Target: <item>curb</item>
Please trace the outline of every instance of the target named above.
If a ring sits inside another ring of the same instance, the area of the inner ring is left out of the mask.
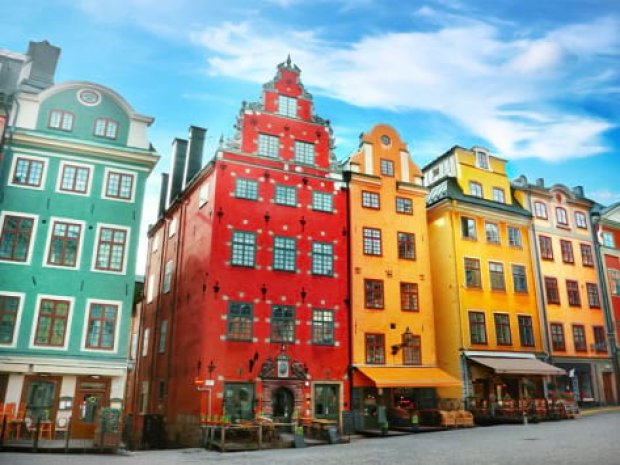
[[[595,415],[596,414],[603,413],[620,412],[620,406],[611,406],[609,407],[604,407],[589,409],[582,409],[579,413],[583,416]]]

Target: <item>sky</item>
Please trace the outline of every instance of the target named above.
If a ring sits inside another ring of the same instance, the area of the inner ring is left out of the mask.
[[[121,94],[137,112],[156,118],[148,137],[162,157],[147,183],[142,238],[148,224],[155,223],[161,172],[169,172],[172,139],[186,136],[190,124],[208,128],[203,164],[212,159],[221,136],[230,137],[242,101],[259,101],[263,84],[274,77],[277,65],[289,56],[301,69],[301,80],[314,98],[314,113],[332,122],[338,159],[344,159],[358,148],[359,135],[379,123],[391,124],[407,143],[413,160],[420,168],[455,145],[487,147],[492,154],[509,160],[508,172],[511,179],[523,174],[531,182],[544,177],[546,185],[584,186],[586,196],[605,205],[620,201],[620,0],[240,0],[24,0],[3,2],[0,48],[25,53],[29,40],[46,40],[62,49],[55,81],[84,80],[106,85]],[[144,269],[143,258],[139,258],[137,273]]]

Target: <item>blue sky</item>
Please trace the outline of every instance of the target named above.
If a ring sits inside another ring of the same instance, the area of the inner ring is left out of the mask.
[[[4,3],[0,47],[25,53],[29,40],[47,40],[63,49],[56,80],[89,80],[111,87],[125,97],[137,112],[156,117],[149,136],[162,158],[149,183],[144,222],[154,222],[160,172],[169,170],[170,143],[174,137],[185,137],[190,124],[209,128],[204,163],[213,156],[220,135],[231,136],[241,101],[258,101],[262,84],[274,77],[276,65],[289,54],[302,71],[302,80],[315,99],[315,113],[332,121],[338,158],[344,158],[357,148],[359,134],[379,122],[393,125],[407,142],[414,161],[421,167],[453,146],[486,146],[494,154],[510,160],[509,173],[512,178],[524,173],[531,181],[542,176],[548,184],[584,185],[587,196],[605,204],[620,201],[620,0],[431,0],[427,1],[331,0],[212,1],[168,0],[25,0]]]

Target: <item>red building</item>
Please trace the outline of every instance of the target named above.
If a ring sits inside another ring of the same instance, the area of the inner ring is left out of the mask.
[[[209,416],[229,416],[232,421],[253,418],[259,413],[286,422],[296,415],[340,421],[340,413],[349,406],[348,367],[349,358],[346,193],[331,150],[332,140],[329,122],[313,115],[312,100],[300,81],[300,69],[288,60],[278,66],[275,79],[263,86],[262,102],[242,104],[233,140],[222,141],[214,159],[200,169],[205,129],[191,127],[189,141],[176,139],[173,145],[174,157],[167,202],[160,202],[160,219],[149,231],[149,253],[135,388],[134,422],[138,429],[145,427],[144,440],[151,443],[160,441],[162,419],[168,440],[181,444],[197,443],[199,421]]]

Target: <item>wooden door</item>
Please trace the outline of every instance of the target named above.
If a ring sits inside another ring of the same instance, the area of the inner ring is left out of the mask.
[[[615,403],[614,400],[612,385],[612,373],[608,372],[602,373],[603,386],[605,401],[608,405]]]
[[[109,400],[110,380],[106,378],[84,377],[77,380],[76,391],[73,408],[71,431],[71,438],[86,439],[93,438],[98,420],[100,409],[109,405]]]

